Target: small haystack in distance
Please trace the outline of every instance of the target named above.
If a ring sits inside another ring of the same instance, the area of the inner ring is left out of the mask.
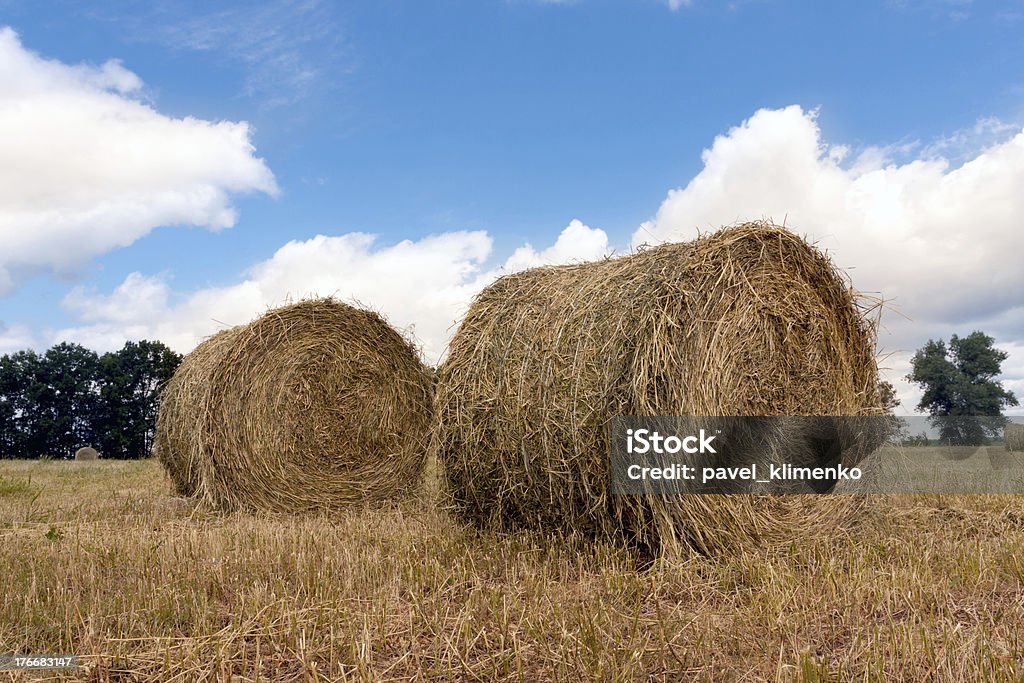
[[[861,502],[857,496],[776,496],[736,495],[614,496],[609,491],[609,438],[611,417],[621,416],[697,415],[702,416],[868,415],[880,413],[873,325],[866,319],[866,309],[826,256],[786,229],[755,222],[734,227],[689,242],[645,249],[631,256],[578,265],[545,267],[505,276],[484,290],[475,300],[456,335],[440,371],[435,406],[435,447],[457,514],[481,526],[508,529],[527,527],[632,539],[652,548],[687,545],[703,552],[755,543],[789,540],[852,515]],[[798,429],[781,436],[780,451],[805,447]]]
[[[1008,423],[1004,430],[1004,446],[1007,451],[1019,451],[1024,452],[1024,424],[1012,423]]]
[[[180,480],[192,483],[203,499],[217,508],[280,511],[332,509],[397,497],[418,484],[422,472],[430,423],[433,380],[412,346],[377,314],[328,299],[317,299],[278,308],[247,325],[236,327],[210,339],[189,356],[169,386],[161,412],[158,454],[172,472],[178,466]]]
[[[98,460],[100,456],[97,450],[91,447],[82,447],[77,450],[74,455],[74,459],[77,461],[91,461]]]

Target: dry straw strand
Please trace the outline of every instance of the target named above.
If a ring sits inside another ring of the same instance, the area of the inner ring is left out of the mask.
[[[410,343],[375,313],[326,298],[305,301],[275,309],[251,323],[222,332],[195,349],[170,385],[161,412],[158,454],[174,477],[174,465],[202,498],[215,508],[281,511],[336,509],[401,496],[420,482],[431,418],[432,378]]]
[[[774,416],[801,415],[863,416],[880,413],[874,350],[875,327],[869,318],[872,307],[859,297],[826,256],[790,231],[763,222],[731,227],[689,242],[648,248],[629,256],[576,265],[543,267],[502,277],[477,296],[454,338],[440,371],[435,406],[435,450],[443,466],[452,506],[458,515],[483,527],[534,528],[630,538],[654,547],[677,548],[683,545],[705,552],[756,543],[785,541],[851,516],[862,502],[855,496],[720,496],[616,497],[608,492],[609,434],[611,417],[635,415]],[[780,447],[799,446],[800,434],[780,435]]]

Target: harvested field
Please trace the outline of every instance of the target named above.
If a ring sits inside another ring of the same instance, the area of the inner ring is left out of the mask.
[[[631,554],[618,546],[564,537],[554,544],[544,533],[479,534],[449,520],[427,491],[389,508],[288,516],[207,513],[171,493],[156,461],[79,463],[0,461],[0,653],[78,653],[85,668],[57,677],[100,681],[235,680],[314,681],[778,680],[1013,681],[1024,677],[1024,498],[1017,496],[872,496],[854,528],[771,549],[752,549],[711,559],[694,555],[638,569]],[[435,492],[439,484],[432,469],[427,478]]]

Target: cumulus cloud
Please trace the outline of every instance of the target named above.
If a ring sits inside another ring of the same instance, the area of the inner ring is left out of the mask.
[[[1006,411],[1009,414],[1024,415],[1024,340],[1019,339],[1013,342],[1000,344],[1000,348],[1008,353],[1009,357],[1004,363],[1002,368],[1005,376],[1004,387],[1013,392],[1022,406]]]
[[[98,255],[130,244],[160,225],[190,224],[216,230],[232,226],[237,218],[230,200],[231,193],[255,191],[277,193],[274,177],[264,162],[254,155],[248,124],[165,117],[141,99],[142,80],[115,60],[99,66],[71,65],[43,58],[23,47],[13,29],[0,27],[0,238],[5,246],[0,253],[0,296],[7,294],[26,278],[40,272],[71,273]]]
[[[24,349],[35,347],[35,336],[29,327],[22,325],[7,325],[0,321],[0,352],[11,352]]]
[[[849,147],[824,142],[814,112],[793,106],[778,110],[760,110],[741,125],[716,138],[703,155],[703,168],[685,187],[669,192],[654,218],[640,227],[633,236],[633,244],[692,239],[698,232],[742,220],[769,218],[782,222],[828,249],[839,266],[849,269],[857,289],[883,295],[895,311],[886,316],[880,344],[893,354],[888,360],[891,379],[899,380],[907,371],[909,354],[928,338],[981,329],[997,333],[997,341],[1014,348],[1024,342],[1024,321],[1021,311],[1024,271],[1019,265],[1019,255],[1024,249],[1024,233],[1020,222],[1024,206],[1024,134],[1018,126],[956,165],[940,154],[949,147],[962,148],[964,133],[919,150],[917,157],[902,160],[914,147],[870,148],[851,158]],[[977,136],[1007,131],[1006,126],[987,119],[974,128]],[[904,404],[916,404],[916,392],[900,381]],[[1017,383],[1022,376],[1007,375]]]
[[[1012,356],[1004,365],[1007,386],[1024,396],[1024,271],[1017,262],[1024,245],[1020,222],[1024,209],[1024,133],[993,119],[929,144],[910,143],[857,149],[824,140],[814,112],[796,106],[762,111],[716,138],[703,155],[703,169],[681,188],[670,191],[653,218],[634,232],[631,245],[692,239],[698,232],[741,221],[769,217],[820,243],[861,291],[885,297],[888,309],[880,336],[884,364],[908,410],[917,402],[916,390],[901,379],[908,373],[910,354],[928,338],[944,338],[978,329],[991,333]],[[183,352],[222,326],[240,323],[291,298],[329,294],[370,305],[421,340],[428,361],[437,361],[472,296],[501,273],[539,265],[601,258],[610,251],[607,234],[573,220],[550,245],[524,245],[503,259],[494,255],[490,237],[484,232],[454,232],[382,246],[372,234],[356,233],[291,242],[250,270],[240,283],[188,293],[173,292],[169,276],[133,274],[109,294],[76,288],[65,300],[65,308],[82,323],[54,334],[53,340],[72,339],[100,349],[119,347],[126,338],[160,338]]]
[[[472,296],[498,275],[536,265],[591,259],[606,254],[608,240],[604,232],[573,220],[552,246],[539,252],[528,246],[520,249],[498,269],[485,266],[492,255],[492,239],[483,231],[450,232],[392,245],[379,245],[375,236],[363,233],[315,237],[309,240],[288,242],[268,259],[251,267],[244,281],[228,286],[204,289],[191,294],[177,304],[167,278],[131,273],[112,293],[104,294],[77,288],[64,299],[64,307],[84,324],[56,332],[54,340],[70,339],[99,350],[119,348],[126,339],[158,338],[177,350],[187,352],[203,338],[224,327],[244,323],[271,307],[308,296],[331,295],[366,305],[384,314],[394,325],[410,333],[422,346],[426,359],[433,363],[441,357],[456,323],[467,308]]]
[[[504,266],[507,271],[517,271],[544,265],[598,259],[611,253],[605,231],[590,228],[575,218],[562,232],[552,246],[539,252],[529,243],[516,249],[506,261]]]

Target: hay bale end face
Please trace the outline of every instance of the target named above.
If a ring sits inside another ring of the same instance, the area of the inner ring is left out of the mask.
[[[163,464],[171,480],[175,494],[188,497],[198,494],[200,483],[200,462],[212,386],[210,379],[215,370],[221,365],[223,357],[241,327],[219,332],[203,342],[184,358],[173,376],[162,391],[152,454]]]
[[[649,248],[629,256],[592,263],[538,268],[500,278],[477,297],[451,344],[448,358],[440,369],[435,409],[435,447],[458,515],[479,525],[507,529],[524,527],[630,538],[655,548],[684,544],[705,552],[745,544],[786,540],[849,515],[860,503],[859,497],[682,495],[662,497],[613,497],[608,490],[609,427],[612,416],[703,415],[865,415],[881,413],[874,349],[874,329],[854,292],[823,254],[786,229],[757,223],[731,227],[690,242]]]
[[[420,482],[429,434],[433,380],[412,346],[377,314],[328,299],[317,299],[278,308],[247,325],[228,330],[198,347],[194,367],[187,358],[180,384],[193,387],[162,407],[158,455],[166,462],[185,462],[198,494],[215,508],[284,511],[335,509],[401,496]]]
[[[1004,446],[1007,451],[1024,452],[1024,424],[1010,423],[1004,428]]]
[[[91,447],[82,447],[77,450],[74,455],[74,459],[77,461],[91,461],[98,460],[100,456],[97,450]]]

